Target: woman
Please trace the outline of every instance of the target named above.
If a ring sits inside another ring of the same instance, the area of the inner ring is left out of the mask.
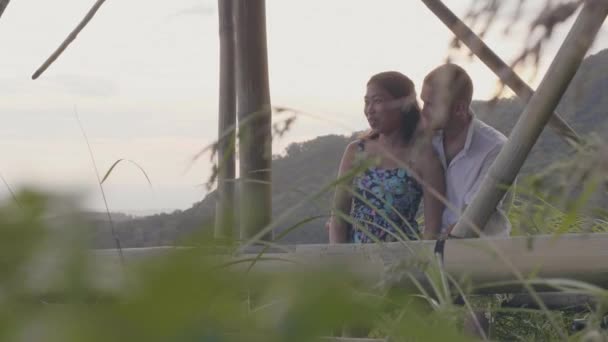
[[[344,153],[339,170],[339,179],[357,171],[350,187],[338,186],[334,201],[335,210],[329,222],[330,243],[343,243],[347,242],[364,243],[379,241],[387,242],[402,239],[419,239],[420,233],[415,217],[420,203],[424,198],[424,213],[425,227],[423,239],[435,239],[439,235],[443,205],[432,192],[431,188],[443,195],[445,189],[443,168],[428,139],[415,139],[420,119],[420,109],[416,101],[415,87],[412,81],[404,75],[398,72],[391,71],[374,75],[367,83],[364,112],[371,129],[364,136],[348,145]]]

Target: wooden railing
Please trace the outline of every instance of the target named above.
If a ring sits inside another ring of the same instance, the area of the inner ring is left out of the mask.
[[[526,282],[539,292],[556,292],[557,288],[540,279],[572,279],[603,287],[608,287],[608,233],[592,234],[567,234],[560,236],[547,235],[493,239],[466,239],[448,240],[445,247],[445,257],[442,268],[455,279],[464,279],[471,287],[471,294],[506,293],[525,293],[522,281]],[[388,286],[413,287],[409,273],[422,283],[426,282],[425,271],[426,267],[438,267],[433,255],[434,241],[413,241],[380,244],[300,245],[285,246],[285,250],[274,250],[266,254],[251,268],[257,272],[273,273],[293,271],[295,263],[308,269],[322,268],[334,266],[356,275],[369,282],[386,281]],[[105,284],[111,288],[117,285],[123,269],[118,252],[114,250],[95,250],[94,254],[96,266],[99,270],[100,284]],[[178,247],[123,248],[123,255],[127,264],[165,255]],[[229,255],[220,250],[214,251],[216,255],[223,255],[222,261],[230,260],[234,261],[250,259],[258,255],[261,247],[252,246],[238,255]],[[244,270],[250,266],[250,261],[230,266]],[[209,250],[201,251],[208,254]]]

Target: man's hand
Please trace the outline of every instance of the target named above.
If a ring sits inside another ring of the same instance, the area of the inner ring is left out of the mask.
[[[454,228],[456,224],[454,224],[450,225],[447,229],[447,235],[451,235],[451,233]]]

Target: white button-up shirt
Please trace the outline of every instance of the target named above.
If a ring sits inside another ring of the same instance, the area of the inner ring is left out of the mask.
[[[500,151],[507,139],[504,135],[492,127],[473,117],[468,129],[466,141],[463,149],[447,164],[443,143],[443,133],[438,133],[433,140],[433,145],[444,167],[446,180],[446,197],[454,211],[446,207],[442,217],[442,229],[446,229],[456,223],[464,210],[472,201],[478,190],[490,166]],[[484,235],[495,236],[509,236],[511,226],[502,209],[502,201],[484,229]],[[468,236],[470,232],[460,232],[452,231],[452,235],[460,237]]]

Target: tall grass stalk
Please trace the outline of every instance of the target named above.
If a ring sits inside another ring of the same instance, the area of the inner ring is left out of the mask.
[[[0,178],[10,195],[13,201],[19,206],[21,206],[12,188],[3,175],[0,172]]]
[[[100,176],[96,161],[95,162],[94,154],[87,135],[85,130],[82,124],[78,114],[77,108],[75,106],[74,111],[75,117],[81,132],[86,143],[90,158],[95,174],[106,211],[107,216],[110,224],[111,232],[113,238],[115,242],[116,247],[120,257],[121,263],[124,267],[125,263],[124,256],[119,238],[116,232],[115,226],[109,207],[104,188],[103,186],[103,182]]]

